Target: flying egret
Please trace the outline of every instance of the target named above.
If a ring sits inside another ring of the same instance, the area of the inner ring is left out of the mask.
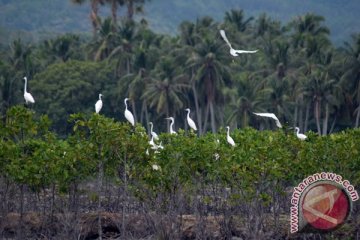
[[[152,136],[153,136],[155,140],[158,140],[159,139],[158,135],[154,132],[153,131],[153,124],[154,123],[150,122],[149,123],[151,127],[150,128],[150,132]]]
[[[134,117],[132,113],[127,109],[127,102],[129,99],[130,98],[125,98],[124,101],[126,109],[125,110],[124,114],[126,119],[134,126],[135,124]]]
[[[170,134],[177,134],[176,131],[173,130],[174,118],[172,117],[167,117],[169,118],[164,118],[170,120],[171,120],[170,127]]]
[[[307,138],[307,136],[298,132],[301,130],[297,127],[295,127],[297,138],[301,140],[306,140]]]
[[[190,110],[191,109],[187,108],[184,110],[187,111],[187,122],[188,124],[193,130],[197,131],[197,128],[195,122],[191,119],[189,115],[190,115]]]
[[[227,142],[234,147],[235,147],[235,143],[233,139],[230,135],[229,133],[230,127],[229,126],[225,127],[227,128]]]
[[[104,95],[100,94],[99,95],[99,100],[96,102],[95,107],[95,112],[98,113],[101,111],[103,104],[101,97]]]
[[[24,89],[24,98],[26,102],[27,105],[30,101],[30,103],[35,103],[35,101],[32,95],[28,92],[27,91],[27,77],[24,77],[25,82]]]
[[[275,114],[271,113],[257,113],[253,112],[253,114],[264,117],[268,117],[274,119],[276,123],[277,127],[282,128],[282,126],[279,120],[276,116]]]
[[[230,54],[233,56],[240,56],[237,54],[248,53],[255,53],[259,50],[237,50],[233,49],[230,43],[225,34],[225,31],[224,30],[220,30],[220,33],[225,42],[227,43],[230,48]]]

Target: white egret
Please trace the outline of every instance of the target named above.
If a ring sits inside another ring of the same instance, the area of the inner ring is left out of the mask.
[[[275,114],[271,113],[256,113],[254,112],[253,114],[264,117],[268,117],[274,119],[276,123],[277,127],[282,128],[282,126],[279,120],[276,116]]]
[[[184,110],[187,111],[187,122],[188,124],[193,130],[197,131],[197,128],[195,122],[191,119],[189,115],[190,115],[190,110],[191,109],[187,108]]]
[[[164,118],[170,120],[171,120],[170,127],[170,134],[177,134],[176,131],[173,130],[174,118],[172,117],[168,117],[170,118]]]
[[[234,147],[235,145],[235,143],[233,139],[230,135],[229,133],[230,127],[229,126],[225,127],[227,128],[227,142]]]
[[[307,138],[307,136],[298,132],[301,130],[297,127],[295,127],[297,138],[301,140],[306,140]]]
[[[160,168],[157,164],[153,164],[152,167],[152,169],[156,171],[160,169]]]
[[[149,145],[150,143],[152,150],[154,146],[155,148],[157,146],[154,141],[154,137],[152,135],[150,142],[149,140]]]
[[[99,95],[99,100],[96,102],[95,107],[95,112],[98,113],[101,111],[103,104],[101,97],[104,95],[100,94]]]
[[[127,109],[127,102],[129,99],[130,98],[125,98],[124,101],[126,109],[125,110],[124,114],[126,119],[134,126],[135,124],[134,117],[132,113]]]
[[[159,139],[158,135],[154,132],[153,131],[153,124],[154,123],[150,122],[149,123],[151,127],[150,128],[150,132],[152,136],[153,136],[155,140],[158,140]]]
[[[150,146],[151,144],[151,149],[155,150],[155,153],[159,153],[158,149],[163,149],[164,147],[163,148],[162,143],[161,141],[160,145],[155,144],[154,139],[154,137],[152,136],[150,141],[149,142]],[[147,153],[148,155],[148,150]]]
[[[32,95],[28,92],[27,91],[27,77],[24,77],[25,82],[24,89],[24,98],[26,102],[27,105],[30,101],[30,103],[35,103],[35,101]]]
[[[225,34],[225,31],[224,30],[220,30],[220,33],[225,42],[227,43],[230,48],[230,54],[233,56],[240,56],[237,54],[248,53],[255,53],[259,50],[237,50],[233,49],[233,48],[230,43]]]

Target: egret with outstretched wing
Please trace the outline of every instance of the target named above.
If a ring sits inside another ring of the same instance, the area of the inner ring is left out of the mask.
[[[233,56],[240,56],[237,54],[248,53],[255,53],[259,50],[237,50],[233,48],[231,44],[227,38],[224,30],[220,30],[220,33],[225,42],[227,43],[230,48],[230,54]]]
[[[274,119],[276,123],[277,127],[282,128],[282,126],[279,120],[276,116],[275,114],[271,113],[255,113],[254,111],[254,114],[262,117],[268,117]]]

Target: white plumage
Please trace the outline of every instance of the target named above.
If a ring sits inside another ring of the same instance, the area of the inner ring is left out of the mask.
[[[240,56],[237,54],[248,53],[255,53],[259,50],[237,50],[233,49],[233,48],[230,43],[226,36],[226,35],[224,30],[220,30],[220,33],[225,42],[227,43],[230,48],[230,54],[233,56]]]
[[[177,134],[176,131],[173,130],[174,118],[172,117],[167,118],[165,119],[171,120],[170,127],[170,134]]]
[[[271,113],[255,113],[254,111],[254,114],[260,116],[264,117],[268,117],[274,119],[276,123],[277,127],[282,128],[282,126],[279,120],[276,116],[275,114]]]
[[[95,112],[98,113],[101,111],[103,104],[101,97],[104,95],[100,94],[99,95],[99,100],[96,102],[95,107]]]
[[[131,124],[133,127],[135,124],[134,117],[132,113],[127,109],[127,101],[130,99],[126,98],[124,100],[125,106],[126,108],[124,113],[125,117]]]
[[[153,170],[157,171],[161,168],[156,164],[153,164],[152,167]]]
[[[227,142],[234,147],[235,145],[235,143],[233,139],[230,135],[229,133],[230,127],[229,126],[225,127],[227,128]]]
[[[190,127],[194,130],[197,131],[197,128],[195,122],[191,119],[189,115],[190,115],[190,109],[188,108],[184,110],[188,111],[187,112],[187,122]]]
[[[30,103],[35,103],[35,101],[32,95],[28,92],[27,91],[27,77],[24,77],[25,82],[24,89],[24,98],[27,105],[30,101]]]
[[[297,127],[295,128],[297,132],[296,133],[298,139],[302,140],[306,140],[307,138],[307,136],[298,132],[301,130]]]
[[[158,135],[154,132],[153,131],[153,124],[154,123],[150,122],[149,123],[151,127],[150,128],[150,132],[152,136],[155,140],[158,140],[159,139]]]

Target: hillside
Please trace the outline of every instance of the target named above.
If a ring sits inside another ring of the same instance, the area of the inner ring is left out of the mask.
[[[247,17],[256,16],[264,12],[276,19],[280,20],[284,23],[299,15],[309,12],[313,12],[317,14],[322,15],[326,18],[326,24],[330,27],[333,39],[335,43],[340,44],[349,38],[350,34],[356,32],[360,32],[360,23],[357,18],[360,7],[360,2],[357,0],[334,0],[330,1],[326,0],[319,0],[315,1],[305,0],[229,0],[225,1],[213,0],[200,0],[196,1],[190,0],[175,1],[163,0],[153,0],[146,2],[144,15],[138,17],[144,17],[150,24],[151,28],[158,32],[165,33],[176,34],[176,30],[179,23],[184,20],[194,20],[198,17],[207,15],[212,17],[217,20],[222,20],[225,12],[233,8],[240,8],[244,10]],[[47,36],[48,32],[62,33],[63,32],[88,32],[91,28],[88,18],[89,9],[89,5],[77,6],[71,3],[70,0],[34,0],[30,1],[24,0],[0,0],[0,28],[15,31],[31,32],[37,34],[31,36],[33,40]],[[109,14],[109,6],[103,6],[100,10],[100,15],[104,16]],[[6,41],[15,36],[11,33]],[[0,40],[4,41],[3,36]]]

